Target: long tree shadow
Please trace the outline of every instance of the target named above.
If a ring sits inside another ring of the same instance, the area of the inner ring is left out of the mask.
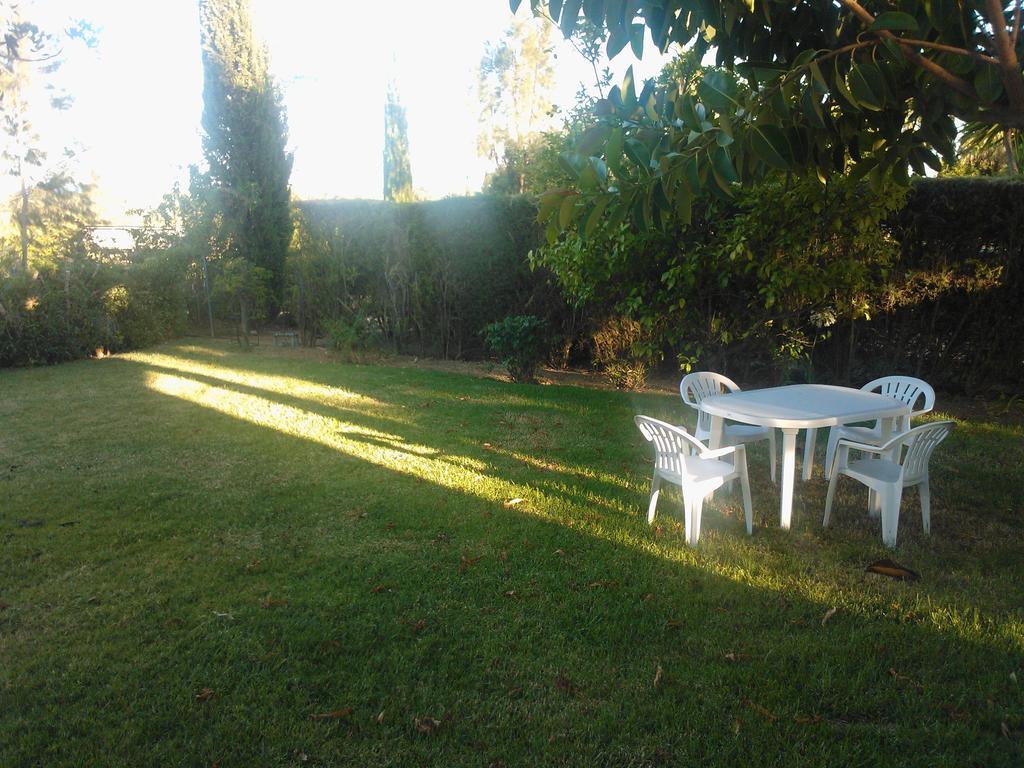
[[[88,626],[76,632],[68,609],[52,617],[45,605],[62,605],[62,573],[40,568],[37,581],[11,597],[28,607],[14,619],[0,618],[16,671],[5,672],[8,689],[18,691],[4,721],[11,765],[47,757],[50,764],[131,760],[239,765],[287,762],[298,751],[323,764],[489,764],[523,758],[556,765],[817,762],[919,765],[1012,764],[1021,757],[1020,743],[1000,734],[1020,728],[1021,698],[1005,677],[1020,664],[1020,645],[953,625],[941,628],[888,603],[910,601],[918,586],[864,584],[869,597],[823,620],[833,604],[790,583],[757,579],[751,568],[762,551],[734,526],[724,537],[709,535],[699,551],[688,550],[671,531],[655,538],[639,515],[544,518],[473,491],[385,466],[148,388],[145,367],[131,368],[137,395],[109,417],[125,438],[137,413],[159,412],[171,423],[204,423],[219,436],[216,454],[245,461],[246,481],[219,488],[206,478],[187,498],[225,497],[204,517],[180,495],[83,521],[84,532],[66,531],[64,546],[80,545],[77,592],[101,596]],[[212,455],[185,434],[161,434],[181,466]],[[161,537],[120,536],[157,518],[169,524]],[[156,464],[145,470],[186,485],[197,480]],[[284,462],[304,467],[312,477],[279,479]],[[153,435],[136,435],[139,462]],[[18,534],[43,537],[47,529],[28,528]],[[309,716],[338,711],[348,713],[320,721]],[[59,652],[65,642],[77,647],[76,655]]]

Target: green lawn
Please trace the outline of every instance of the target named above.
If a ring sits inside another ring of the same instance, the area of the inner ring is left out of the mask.
[[[849,479],[842,483],[831,528],[821,528],[825,484],[820,477],[798,486],[793,531],[781,531],[764,447],[751,448],[755,536],[745,536],[738,495],[721,497],[706,512],[699,548],[685,547],[675,493],[664,494],[656,527],[645,522],[650,453],[631,420],[635,412],[691,423],[678,397],[513,384],[414,367],[356,366],[314,356],[185,343],[93,361],[0,374],[0,766],[567,765],[591,766],[704,765],[1010,766],[1024,760],[1024,541],[1020,497],[1024,482],[1024,428],[979,406],[933,457],[933,535],[922,536],[915,491],[906,495],[895,554],[881,546],[879,522],[865,517],[866,492]],[[903,583],[863,572],[865,564],[887,555],[922,573],[921,582]]]

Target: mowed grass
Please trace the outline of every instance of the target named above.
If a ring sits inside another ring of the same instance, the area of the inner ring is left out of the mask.
[[[821,528],[825,484],[820,477],[798,485],[793,531],[779,530],[777,489],[768,481],[764,444],[749,451],[755,507],[755,536],[745,536],[738,496],[721,496],[706,510],[699,548],[684,545],[678,495],[664,493],[656,527],[645,522],[651,455],[631,419],[638,412],[692,424],[678,397],[514,384],[412,367],[358,365],[266,349],[243,355],[227,344],[184,343],[106,359],[0,374],[0,766],[355,766],[684,765],[1011,766],[1024,760],[1023,429],[979,408],[933,456],[933,535],[922,535],[916,492],[907,492],[895,553],[881,547],[879,522],[865,516],[866,492],[844,479],[830,529]],[[901,583],[863,571],[878,557],[892,557],[922,574],[920,582]]]

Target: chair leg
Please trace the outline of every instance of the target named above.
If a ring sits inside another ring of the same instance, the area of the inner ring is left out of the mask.
[[[884,545],[895,549],[902,492],[902,484],[896,483],[888,486],[878,494],[881,498],[882,537]]]
[[[690,504],[690,521],[688,539],[689,546],[696,546],[699,540],[701,524],[702,509],[704,498],[694,498]]]
[[[661,478],[656,473],[652,480],[651,493],[647,519],[649,524],[653,524],[655,517],[656,508],[660,493]]]
[[[927,535],[930,534],[930,495],[929,480],[926,474],[921,482],[918,486],[921,507],[923,532]]]
[[[776,447],[775,430],[774,428],[770,430],[768,440],[770,467],[770,476],[773,483],[777,483],[776,464]]]
[[[823,521],[823,527],[827,527],[829,525],[831,510],[840,472],[832,472],[827,492],[825,510]]]
[[[836,449],[839,437],[838,429],[834,427],[829,429],[829,435],[827,443],[825,461],[823,469],[826,479],[830,479],[833,472],[833,462],[835,457]]]
[[[692,526],[692,505],[690,497],[693,492],[684,487],[682,490],[684,518],[684,536],[687,542],[690,542]]]
[[[748,535],[752,535],[752,505],[748,473],[745,461],[741,468],[740,481],[742,493],[744,509],[746,531]]]

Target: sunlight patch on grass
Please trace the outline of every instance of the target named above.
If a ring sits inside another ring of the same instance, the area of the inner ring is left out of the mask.
[[[371,406],[380,409],[386,408],[385,404],[371,397],[336,387],[323,385],[300,378],[257,373],[224,367],[164,354],[136,352],[122,355],[122,358],[147,365],[176,370],[184,374],[192,374],[287,396],[312,400],[330,405],[335,404]]]

